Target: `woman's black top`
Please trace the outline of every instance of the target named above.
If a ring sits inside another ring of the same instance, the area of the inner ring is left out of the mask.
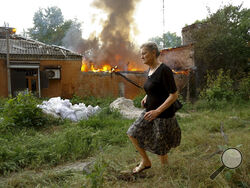
[[[145,92],[146,90],[147,97],[145,105],[146,111],[154,110],[158,108],[168,97],[170,93],[175,93],[177,90],[172,70],[165,64],[163,62],[155,71],[152,75],[148,76],[148,78],[145,83],[144,86]],[[169,118],[174,116],[173,106],[171,104],[171,106],[161,113],[158,117],[161,118]]]

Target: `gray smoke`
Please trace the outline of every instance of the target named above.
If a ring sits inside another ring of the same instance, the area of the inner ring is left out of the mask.
[[[131,67],[143,69],[147,68],[140,61],[139,56],[139,52],[134,43],[131,42],[131,30],[133,33],[137,33],[137,28],[134,21],[133,17],[135,10],[136,4],[141,0],[95,0],[92,4],[94,7],[102,10],[106,12],[108,16],[106,21],[101,23],[103,28],[100,34],[97,38],[92,36],[87,40],[82,39],[80,36],[79,31],[76,31],[76,28],[71,28],[65,37],[64,43],[71,47],[69,48],[82,54],[89,63],[93,63],[97,67],[106,64],[110,64],[112,67],[117,65],[120,70],[126,70],[128,65]]]
[[[137,32],[133,16],[135,10],[136,4],[141,0],[94,0],[93,4],[96,8],[104,10],[108,14],[108,18],[103,24],[103,29],[100,35],[100,40],[102,45],[100,49],[96,50],[93,57],[93,61],[98,64],[102,64],[105,62],[107,62],[113,66],[117,65],[122,70],[124,70],[128,64],[133,65],[133,67],[140,67],[142,66],[139,59],[138,53],[133,43],[131,43],[131,29],[135,33]]]
[[[90,39],[86,40],[82,38],[81,23],[80,23],[76,20],[73,21],[71,25],[67,32],[62,41],[64,46],[69,49],[73,51],[77,52],[83,55],[87,54],[91,49],[98,49],[98,39],[97,39],[94,37],[90,37]]]

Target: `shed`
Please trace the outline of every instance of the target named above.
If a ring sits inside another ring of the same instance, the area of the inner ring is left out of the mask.
[[[27,90],[31,91],[42,97],[49,97],[60,96],[65,98],[72,97],[79,84],[75,82],[81,73],[82,55],[76,53],[62,47],[53,45],[49,45],[23,37],[15,35],[11,35],[9,41],[9,55],[10,87],[8,91],[8,83],[7,50],[7,41],[4,36],[0,36],[0,97],[7,97],[9,90],[14,97],[19,91]]]

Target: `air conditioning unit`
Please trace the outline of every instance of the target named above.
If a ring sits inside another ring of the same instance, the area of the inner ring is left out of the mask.
[[[60,79],[61,78],[61,74],[60,69],[46,69],[45,72],[46,70],[49,79]]]

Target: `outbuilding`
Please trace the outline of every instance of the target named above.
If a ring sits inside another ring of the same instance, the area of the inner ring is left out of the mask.
[[[7,41],[6,35],[2,33],[0,36],[0,97],[6,97],[10,95],[16,96],[18,92],[26,90],[34,92],[40,97],[49,97],[60,96],[64,98],[72,97],[75,92],[75,89],[79,87],[79,82],[76,81],[81,73],[82,55],[76,53],[62,47],[53,45],[49,45],[33,40],[15,35],[10,35]],[[8,85],[8,79],[10,80]]]

